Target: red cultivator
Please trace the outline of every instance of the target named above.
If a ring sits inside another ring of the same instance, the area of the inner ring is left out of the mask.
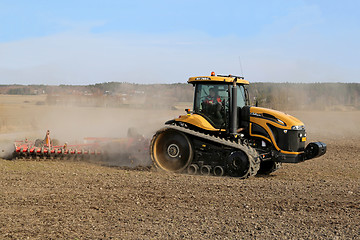
[[[13,158],[56,158],[71,157],[98,156],[104,153],[101,147],[105,142],[99,143],[101,142],[97,142],[92,144],[82,144],[70,145],[64,144],[64,146],[51,146],[49,147],[45,145],[40,147],[35,146],[33,142],[21,141],[15,141],[15,150],[13,154]]]
[[[145,165],[149,163],[149,154],[148,152],[149,140],[129,129],[127,138],[96,138],[94,137],[84,138],[84,142],[80,144],[72,144],[64,143],[64,145],[60,145],[56,140],[51,141],[37,139],[36,141],[28,141],[27,139],[20,141],[16,141],[11,144],[0,144],[0,158],[9,159],[63,159],[96,160],[105,162],[112,165],[121,166],[128,166]]]

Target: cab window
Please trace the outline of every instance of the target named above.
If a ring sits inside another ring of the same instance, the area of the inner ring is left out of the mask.
[[[218,128],[222,128],[225,126],[226,118],[226,112],[228,108],[229,89],[228,85],[224,84],[198,84],[196,87],[196,91],[194,107],[194,112],[203,115],[214,127]]]
[[[240,86],[242,85],[238,86],[237,87],[237,106],[241,108],[245,106],[246,104],[246,98],[244,86]]]

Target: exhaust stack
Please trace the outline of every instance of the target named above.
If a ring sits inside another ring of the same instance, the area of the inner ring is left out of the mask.
[[[230,134],[235,135],[237,134],[238,125],[237,102],[237,88],[236,84],[237,80],[237,77],[235,77],[232,88],[231,87],[232,95],[231,109],[230,116]]]

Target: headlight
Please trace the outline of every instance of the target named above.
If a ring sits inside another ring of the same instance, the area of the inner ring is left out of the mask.
[[[292,126],[291,129],[294,130],[301,130],[305,129],[305,126],[303,125],[300,125],[296,126]]]

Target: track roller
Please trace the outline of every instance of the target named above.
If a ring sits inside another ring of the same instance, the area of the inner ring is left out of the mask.
[[[199,166],[196,164],[192,164],[188,166],[187,171],[188,174],[195,175],[197,174],[199,170]]]
[[[213,174],[216,176],[223,176],[224,175],[224,171],[223,167],[219,166],[215,166],[213,170]]]
[[[200,170],[200,173],[203,175],[210,175],[211,173],[211,166],[209,165],[203,165]]]

